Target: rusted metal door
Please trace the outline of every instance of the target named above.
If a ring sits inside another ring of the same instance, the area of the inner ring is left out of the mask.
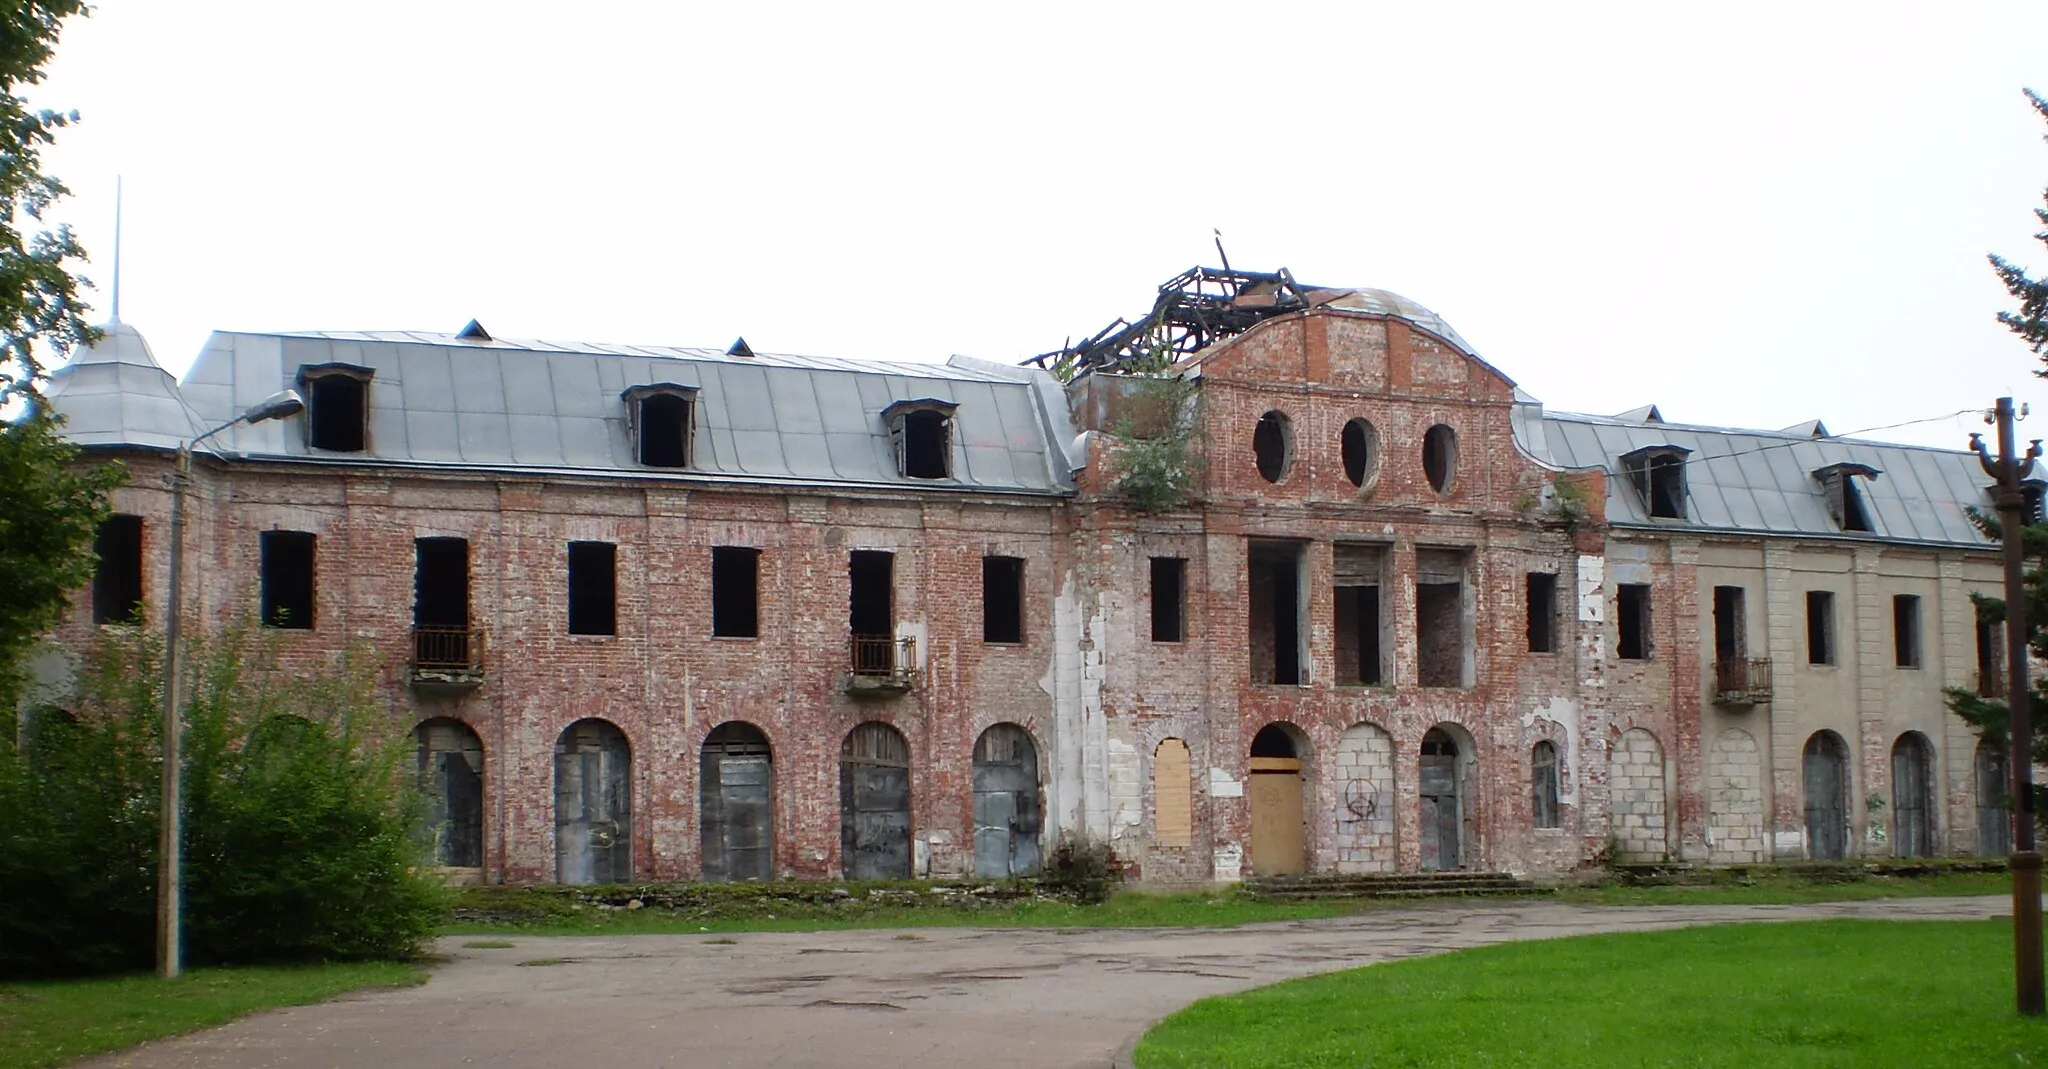
[[[754,726],[736,721],[716,728],[705,740],[700,761],[700,838],[703,878],[708,881],[766,880],[773,878],[773,791],[772,756],[765,736]]]
[[[1810,857],[1817,860],[1844,859],[1847,851],[1848,814],[1846,784],[1846,746],[1835,733],[1822,730],[1810,738],[1803,751],[1803,777],[1806,832]]]
[[[1895,857],[1928,857],[1934,854],[1934,815],[1931,747],[1919,733],[1906,733],[1896,741],[1892,752],[1893,850]]]
[[[617,727],[603,720],[587,719],[572,724],[562,733],[556,748],[556,879],[563,884],[623,883],[632,879],[630,804],[631,757],[627,740]]]
[[[996,724],[983,733],[975,746],[973,772],[976,873],[984,879],[1029,875],[1037,872],[1040,860],[1039,772],[1035,746],[1025,729],[1013,724]]]
[[[417,783],[427,809],[424,825],[431,840],[431,852],[434,864],[452,867],[480,867],[482,863],[482,748],[474,732],[465,724],[447,717],[425,721],[413,730],[417,746]]]
[[[911,874],[909,752],[903,736],[887,724],[872,722],[856,726],[843,743],[841,768],[842,868],[848,879],[903,879]]]
[[[1419,769],[1420,813],[1420,865],[1425,870],[1453,870],[1461,867],[1461,807],[1457,745],[1447,734],[1433,729],[1424,737]]]
[[[1251,812],[1251,849],[1253,872],[1262,876],[1298,874],[1306,871],[1303,798],[1299,759],[1294,758],[1264,757],[1251,757],[1251,771],[1249,787]]]
[[[2004,856],[2010,852],[2012,827],[2010,810],[2007,804],[2009,793],[2007,778],[2009,769],[2003,749],[1995,743],[1981,740],[1977,747],[1975,760],[1979,855],[1993,857]]]

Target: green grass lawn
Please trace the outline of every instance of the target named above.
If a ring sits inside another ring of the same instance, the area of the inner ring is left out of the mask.
[[[1893,1066],[1932,1067],[2048,1065],[2048,1021],[2019,1019],[2013,1009],[2011,931],[2009,922],[1836,921],[1723,926],[1502,945],[1345,971],[1196,1003],[1158,1025],[1135,1049],[1139,1069],[1376,1066]]]
[[[0,1069],[35,1069],[62,1064],[79,1057],[221,1024],[258,1010],[315,1002],[358,989],[409,985],[423,981],[426,973],[413,966],[394,962],[281,968],[200,969],[168,982],[147,974],[98,979],[0,984]]]

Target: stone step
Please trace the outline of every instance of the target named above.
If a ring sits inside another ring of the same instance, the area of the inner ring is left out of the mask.
[[[1278,900],[1354,898],[1409,898],[1540,894],[1550,893],[1508,873],[1459,872],[1339,874],[1257,877],[1244,881],[1243,892],[1258,899]]]
[[[1553,894],[1552,889],[1528,885],[1506,886],[1475,886],[1464,886],[1399,888],[1393,887],[1361,892],[1338,889],[1311,889],[1250,892],[1251,896],[1261,901],[1293,901],[1351,899],[1418,899],[1441,898],[1545,896]]]
[[[1494,884],[1520,882],[1512,873],[1466,871],[1437,872],[1352,873],[1253,877],[1245,881],[1247,886],[1280,888],[1340,885],[1368,886],[1390,884],[1426,883],[1432,885]]]

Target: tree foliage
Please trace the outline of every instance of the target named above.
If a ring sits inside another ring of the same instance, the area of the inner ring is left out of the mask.
[[[86,284],[73,273],[85,256],[67,228],[29,233],[66,188],[41,170],[41,152],[77,115],[30,110],[20,90],[41,81],[64,20],[85,10],[80,0],[29,0],[11,5],[0,19],[0,340],[0,441],[0,602],[0,708],[11,707],[20,684],[22,660],[39,635],[55,624],[67,594],[91,577],[91,538],[107,510],[107,492],[123,478],[117,467],[78,468],[78,451],[60,439],[60,422],[41,402],[41,383],[47,357],[67,354],[77,343],[96,340],[78,291]]]
[[[376,696],[367,658],[351,658],[330,672],[279,664],[273,644],[241,629],[188,647],[185,751],[185,941],[194,964],[355,960],[411,956],[446,914],[446,893],[422,869],[425,845],[417,834],[420,806],[404,769],[412,749]],[[144,969],[152,962],[160,805],[161,639],[149,634],[109,632],[85,663],[70,710],[41,709],[15,737],[0,739],[0,978]]]

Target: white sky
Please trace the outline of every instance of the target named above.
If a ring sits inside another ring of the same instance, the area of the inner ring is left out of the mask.
[[[1553,408],[1609,413],[1656,401],[1670,420],[1771,428],[1819,417],[1836,433],[1978,408],[2012,392],[2039,412],[2021,431],[2048,435],[2048,381],[1992,316],[2011,304],[1983,261],[1988,250],[2048,268],[2031,214],[2048,182],[2048,145],[2019,88],[2048,89],[2048,5],[2023,2],[1547,5],[1399,3],[978,5],[567,4],[102,0],[94,17],[70,25],[36,104],[83,112],[47,162],[76,192],[64,211],[93,253],[105,309],[116,173],[126,177],[122,311],[174,372],[187,367],[212,329],[458,329],[473,316],[499,337],[720,346],[743,334],[758,351],[888,359],[1023,358],[1148,308],[1157,283],[1214,255],[1213,226],[1239,268],[1289,267],[1304,282],[1393,289],[1437,310],[1496,366]],[[1872,435],[1960,448],[1972,417]]]

